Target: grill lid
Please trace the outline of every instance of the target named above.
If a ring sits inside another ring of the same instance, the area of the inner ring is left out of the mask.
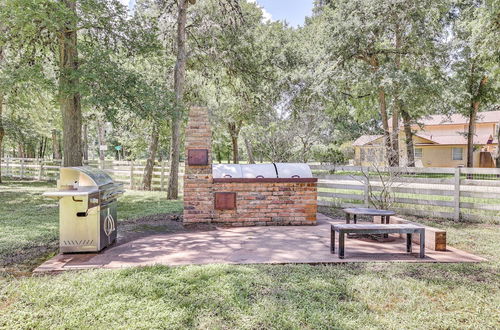
[[[215,164],[212,166],[212,170],[213,178],[242,178],[242,172],[241,165],[237,164]]]
[[[98,187],[113,183],[113,180],[105,171],[87,166],[82,166],[80,167],[74,167],[68,168],[80,172],[80,182],[87,181],[85,177],[86,176],[92,180],[94,184]],[[79,183],[82,185],[89,185],[87,184],[83,184]],[[62,171],[67,169],[61,169]]]
[[[275,163],[279,178],[313,178],[312,173],[310,168],[308,164],[302,163]]]
[[[270,163],[272,164],[257,164],[245,165],[241,165],[242,173],[242,177],[245,178],[277,178],[276,168],[275,168],[274,164]]]
[[[231,164],[214,164],[212,167],[213,178],[313,178],[312,173],[308,164],[302,163],[271,163],[269,164],[251,164],[247,165]]]

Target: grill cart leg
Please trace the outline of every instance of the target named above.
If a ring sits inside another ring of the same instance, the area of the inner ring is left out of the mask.
[[[412,235],[411,233],[407,233],[406,244],[406,249],[408,253],[411,253],[412,251]]]
[[[423,230],[420,230],[420,258],[424,258],[425,256],[425,229],[421,229]]]
[[[345,233],[343,231],[339,231],[339,249],[338,256],[340,259],[344,259],[344,246],[345,238],[344,240]]]
[[[331,227],[331,245],[330,250],[331,248],[331,253],[334,254],[335,252],[335,231],[332,225]]]

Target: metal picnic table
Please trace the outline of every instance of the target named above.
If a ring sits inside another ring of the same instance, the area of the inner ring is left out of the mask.
[[[357,215],[372,216],[381,216],[381,224],[390,224],[390,217],[396,214],[394,211],[378,209],[368,208],[344,208],[343,210],[346,214],[346,224],[350,224],[351,215],[353,216],[353,220],[354,224],[357,224]],[[388,234],[383,234],[382,238],[386,239],[388,238]],[[348,237],[356,237],[355,235]]]
[[[356,225],[358,215],[372,216],[381,216],[381,224],[390,224],[390,216],[397,214],[393,211],[379,209],[367,208],[346,208],[342,210],[346,213],[346,224],[350,224],[351,215],[353,215],[353,221]]]

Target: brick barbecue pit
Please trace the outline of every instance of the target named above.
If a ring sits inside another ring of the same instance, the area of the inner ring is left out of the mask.
[[[306,164],[270,164],[248,165],[212,165],[211,154],[211,130],[209,122],[208,109],[200,107],[194,107],[190,110],[186,136],[186,164],[184,182],[184,223],[214,223],[235,226],[278,225],[316,225],[317,201],[317,179],[311,177],[310,170]]]

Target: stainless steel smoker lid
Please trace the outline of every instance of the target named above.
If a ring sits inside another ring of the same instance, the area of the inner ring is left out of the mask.
[[[257,164],[241,165],[242,175],[243,178],[277,178],[276,168],[275,168],[274,164],[270,163],[272,164]]]
[[[302,163],[275,163],[279,178],[312,178],[312,172],[308,164]]]
[[[213,178],[242,178],[242,174],[241,165],[237,164],[215,164],[212,166],[212,170]]]

